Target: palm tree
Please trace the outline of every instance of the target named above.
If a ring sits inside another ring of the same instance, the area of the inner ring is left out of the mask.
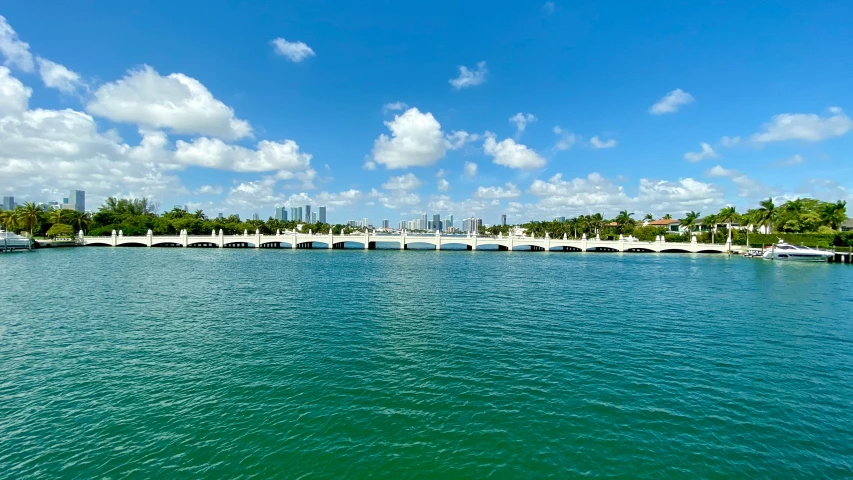
[[[9,227],[14,228],[17,222],[17,218],[15,212],[11,210],[2,210],[0,213],[0,223],[5,231],[9,231]]]
[[[691,211],[692,212],[687,212],[685,218],[681,222],[682,227],[686,227],[688,235],[690,234],[692,229],[696,224],[697,219],[699,218],[700,214],[699,212]]]
[[[722,208],[718,215],[719,221],[727,224],[728,230],[728,242],[731,243],[732,235],[732,223],[738,219],[739,217],[734,206],[731,206]]]
[[[628,225],[633,225],[634,221],[631,217],[635,213],[630,213],[626,210],[624,210],[619,213],[615,219],[615,221],[617,224],[617,233],[623,233],[624,227]]]
[[[33,202],[27,202],[16,210],[17,219],[20,224],[29,229],[30,236],[32,237],[35,225],[38,224],[39,218],[43,208]]]
[[[672,218],[673,217],[669,214],[665,214],[667,215],[664,215],[663,219],[667,220],[671,220]]]
[[[83,212],[77,212],[75,211],[72,217],[71,224],[75,227],[77,231],[85,231],[91,222],[91,217],[89,213]]]
[[[822,224],[828,226],[834,230],[838,230],[840,226],[846,218],[846,201],[840,200],[834,204],[830,203],[823,204],[819,212],[820,218]]]
[[[66,212],[59,208],[57,208],[48,212],[48,219],[51,224],[62,224],[63,214]]]
[[[702,225],[707,225],[711,232],[712,236],[712,244],[715,243],[716,226],[719,222],[719,217],[715,214],[708,214],[702,221]]]
[[[757,211],[757,216],[756,220],[759,226],[767,225],[768,227],[766,234],[772,233],[773,223],[776,217],[777,211],[772,198],[772,197],[760,202],[760,207]]]
[[[648,213],[644,216],[644,220],[646,220],[650,221],[654,219],[654,217],[652,213]]]
[[[201,209],[197,209],[194,213],[193,216],[198,219],[204,220],[208,218],[207,217]]]

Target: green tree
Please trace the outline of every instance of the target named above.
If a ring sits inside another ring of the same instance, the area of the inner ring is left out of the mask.
[[[680,221],[682,227],[685,227],[688,235],[689,236],[692,230],[695,226],[700,215],[700,212],[690,211],[685,214],[685,218]]]
[[[5,231],[9,231],[11,229],[15,229],[17,224],[17,216],[15,211],[9,210],[2,210],[0,213],[0,223]]]
[[[615,221],[617,225],[616,229],[618,234],[627,233],[628,227],[633,227],[635,221],[631,218],[634,213],[630,213],[626,210],[622,210],[617,216],[614,221]]]
[[[757,217],[754,219],[759,226],[767,226],[767,232],[768,234],[772,233],[774,220],[776,219],[777,210],[772,198],[769,198],[760,202],[760,206],[756,211]]]
[[[719,222],[727,224],[728,232],[728,238],[730,242],[732,238],[732,224],[740,218],[734,206],[729,206],[721,209],[718,215],[718,220]]]
[[[74,238],[74,230],[72,226],[65,224],[55,224],[46,232],[46,236],[52,238],[59,237],[63,237]]]
[[[91,223],[91,215],[86,212],[80,212],[74,211],[71,218],[71,225],[78,231],[86,231]]]
[[[672,218],[671,214],[666,213],[668,214],[664,215],[663,219],[667,220],[671,220]]]
[[[820,206],[819,216],[820,216],[821,225],[826,226],[835,231],[839,230],[840,226],[846,220],[846,201],[840,200],[835,203],[826,203]]]
[[[33,232],[40,219],[40,217],[43,211],[42,207],[37,205],[33,202],[28,202],[16,209],[17,222],[26,229],[28,229],[31,237],[33,236]]]

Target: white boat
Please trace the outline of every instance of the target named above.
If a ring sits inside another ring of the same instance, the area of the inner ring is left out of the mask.
[[[788,244],[780,239],[780,242],[765,251],[762,258],[770,260],[791,261],[824,262],[829,260],[833,255],[833,253],[818,250],[803,246],[796,246]]]
[[[25,250],[30,250],[32,245],[30,238],[20,236],[13,233],[0,230],[0,251]]]

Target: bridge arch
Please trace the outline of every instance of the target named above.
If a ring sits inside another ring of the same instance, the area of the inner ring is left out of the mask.
[[[218,248],[218,243],[215,243],[207,241],[208,242],[197,242],[189,243],[186,247],[193,248]],[[174,245],[177,246],[181,246],[179,245]]]
[[[183,246],[179,243],[174,242],[170,242],[166,241],[168,242],[162,242],[154,243],[153,242],[152,247],[159,247],[170,248],[181,247]]]
[[[108,241],[96,241],[88,240],[85,242],[85,246],[106,247],[111,247],[112,245],[113,244],[106,242]]]
[[[597,246],[599,247],[592,247],[587,249],[587,252],[606,252],[611,253],[618,252],[619,250],[615,248]]]
[[[255,246],[253,243],[244,241],[230,241],[232,242],[228,242],[223,245],[224,248],[251,248]]]
[[[632,248],[627,248],[626,247],[625,252],[634,253],[655,253],[655,250],[652,249],[647,247],[630,247]]]
[[[662,248],[661,253],[691,253],[690,251],[682,248],[666,248],[668,249],[663,249]]]
[[[119,247],[147,247],[147,244],[146,244],[139,242],[123,242],[121,243],[117,243],[118,248]]]
[[[572,246],[551,246],[550,251],[574,252],[582,252],[582,249],[578,247]]]
[[[405,243],[405,249],[426,250],[437,249],[437,244],[427,241],[416,240],[418,241],[409,241]],[[426,247],[432,247],[430,248],[424,248]]]
[[[695,253],[710,254],[715,254],[726,253],[721,250],[712,250],[707,249],[703,250],[700,250]]]

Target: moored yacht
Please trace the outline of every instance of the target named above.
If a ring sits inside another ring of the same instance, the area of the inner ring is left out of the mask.
[[[29,238],[20,236],[13,233],[0,230],[0,251],[27,250],[31,249],[32,243]]]
[[[764,259],[774,260],[793,261],[827,262],[833,255],[833,253],[818,250],[803,246],[796,246],[788,244],[780,239],[780,242],[767,249],[763,255]]]

